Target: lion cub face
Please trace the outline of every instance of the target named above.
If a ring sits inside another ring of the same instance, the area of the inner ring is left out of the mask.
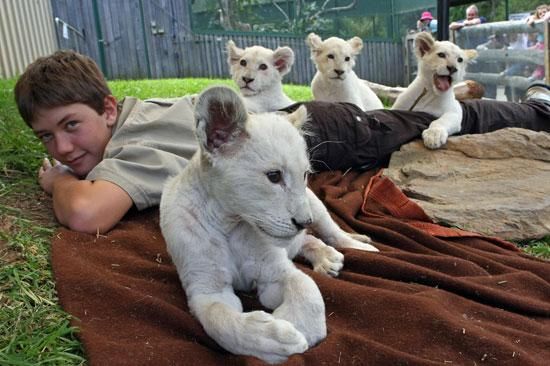
[[[419,64],[419,75],[425,79],[426,83],[432,86],[432,90],[437,94],[441,94],[447,92],[455,84],[463,79],[467,64],[478,54],[473,50],[463,50],[456,45],[448,41],[435,41],[431,35],[426,32],[422,32],[415,38],[415,51]]]
[[[353,69],[355,65],[355,58],[360,52],[363,46],[362,40],[358,37],[354,37],[346,41],[337,37],[331,37],[323,41],[319,36],[311,32],[305,40],[311,51],[311,57],[315,64],[319,72],[329,79],[338,80],[344,80]]]
[[[224,87],[212,87],[201,94],[196,104],[195,113],[197,124],[196,132],[205,169],[204,182],[208,185],[207,189],[220,204],[226,214],[246,222],[257,229],[258,234],[269,237],[271,241],[280,246],[289,246],[289,239],[303,232],[304,227],[312,223],[312,215],[306,192],[306,175],[310,168],[306,144],[298,128],[305,122],[307,115],[305,107],[301,107],[295,112],[287,116],[276,114],[248,114],[240,97],[231,89]]]
[[[228,62],[232,78],[237,85],[244,96],[251,96],[259,94],[263,91],[269,89],[278,84],[282,84],[282,77],[289,72],[294,61],[294,54],[291,48],[287,47],[279,47],[275,51],[259,46],[254,46],[243,49],[237,47],[231,39],[227,44]]]

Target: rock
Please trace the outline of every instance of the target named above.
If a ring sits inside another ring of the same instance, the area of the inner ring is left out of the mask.
[[[406,195],[418,203],[434,221],[459,227],[463,229],[510,240],[540,238],[550,233],[550,134],[515,128],[508,128],[485,134],[450,137],[445,147],[439,150],[427,150],[421,140],[410,142],[392,155],[390,163],[384,174],[392,179]]]

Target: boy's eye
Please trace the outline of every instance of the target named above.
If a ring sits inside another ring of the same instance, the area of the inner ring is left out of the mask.
[[[268,68],[266,64],[260,64],[259,67],[260,70],[266,70]]]
[[[42,142],[43,143],[45,144],[49,142],[53,139],[53,135],[48,133],[46,134],[40,135],[39,138]]]
[[[241,60],[240,61],[240,65],[244,67],[248,66],[247,65],[247,61],[243,59]]]
[[[334,59],[334,55],[333,54],[329,54],[327,57],[330,59]]]
[[[71,130],[75,129],[78,125],[79,122],[75,121],[69,121],[65,124],[65,128],[69,130]]]
[[[436,55],[441,58],[445,58],[446,56],[447,55],[443,52],[440,52]]]

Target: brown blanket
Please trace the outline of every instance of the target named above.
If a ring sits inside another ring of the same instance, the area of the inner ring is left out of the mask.
[[[545,365],[550,359],[550,263],[522,254],[510,243],[432,224],[420,208],[405,197],[387,178],[375,177],[369,182],[370,174],[350,172],[344,175],[336,172],[319,174],[309,184],[325,203],[343,228],[370,235],[382,253],[373,253],[345,250],[345,267],[338,278],[325,277],[312,272],[306,263],[298,261],[298,265],[316,281],[325,299],[328,335],[325,340],[305,353],[290,357],[287,365]],[[185,296],[169,258],[158,225],[158,209],[129,216],[106,236],[85,235],[62,229],[53,238],[52,261],[60,303],[75,319],[73,323],[81,329],[80,336],[90,365],[261,365],[261,361],[252,357],[237,356],[227,353],[206,335],[198,322],[188,311]],[[247,310],[262,308],[252,294],[239,294]]]

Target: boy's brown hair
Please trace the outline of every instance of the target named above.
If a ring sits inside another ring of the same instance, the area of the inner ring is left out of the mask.
[[[112,94],[103,75],[96,64],[92,59],[71,50],[60,50],[49,56],[39,58],[28,66],[17,82],[14,91],[17,107],[24,121],[30,126],[33,122],[39,109],[48,109],[76,103],[82,103],[93,109],[99,114],[104,113],[104,98]]]

